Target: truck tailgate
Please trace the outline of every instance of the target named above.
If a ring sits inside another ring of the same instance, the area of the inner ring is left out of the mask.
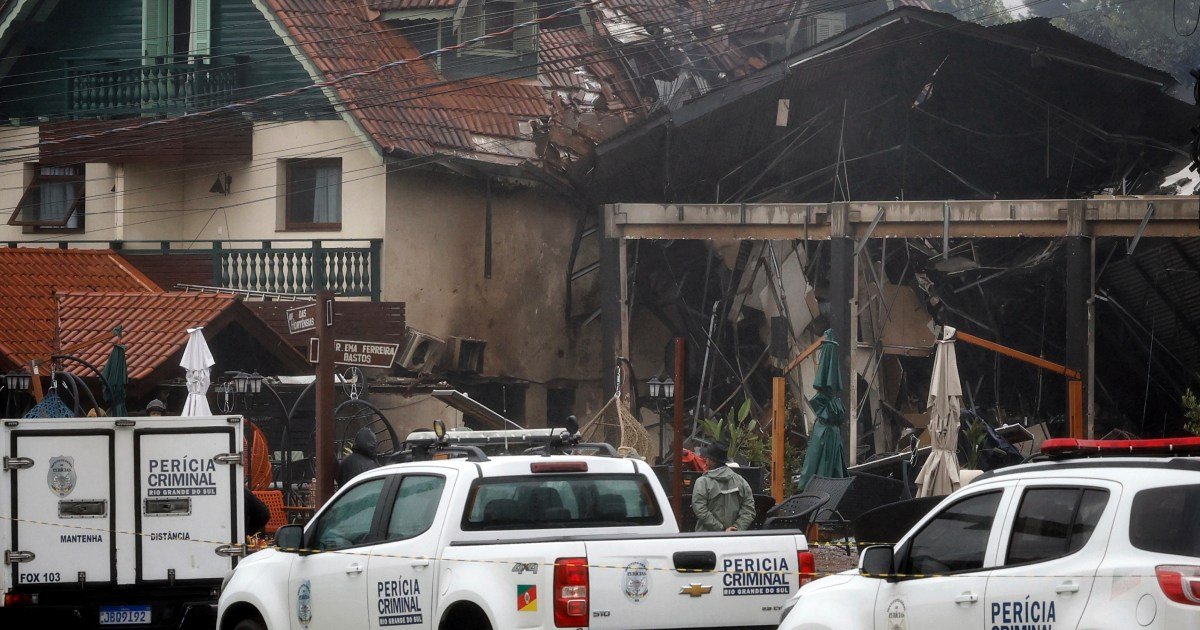
[[[775,626],[783,603],[798,589],[798,552],[807,549],[804,537],[797,534],[717,534],[705,536],[687,535],[612,541],[587,541],[588,559],[594,563],[589,571],[592,628],[692,628],[742,626]]]
[[[234,557],[228,553],[239,548],[243,535],[239,520],[243,498],[240,478],[237,467],[239,451],[240,433],[235,425],[211,427],[135,429],[134,444],[136,475],[136,529],[142,534],[136,538],[137,582],[220,579],[233,567]]]

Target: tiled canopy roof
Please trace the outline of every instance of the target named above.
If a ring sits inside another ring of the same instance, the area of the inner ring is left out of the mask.
[[[111,250],[92,250],[25,248],[0,248],[0,269],[4,269],[0,281],[0,358],[11,368],[50,353],[55,349],[54,343],[56,327],[56,291],[121,291],[162,292],[158,286]]]
[[[127,370],[130,379],[143,379],[156,369],[182,352],[187,342],[187,328],[207,326],[238,302],[234,295],[173,292],[57,292],[59,324],[64,347],[98,337],[118,326],[124,330],[121,341],[126,347]],[[96,366],[102,366],[110,354],[111,344],[99,343],[72,353]]]

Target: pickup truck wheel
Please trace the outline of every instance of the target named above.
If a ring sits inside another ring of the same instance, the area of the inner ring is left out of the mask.
[[[232,630],[266,630],[266,626],[258,619],[248,618],[240,621],[232,627]]]
[[[485,613],[479,608],[472,604],[460,604],[451,608],[444,616],[438,630],[492,630],[492,627]]]

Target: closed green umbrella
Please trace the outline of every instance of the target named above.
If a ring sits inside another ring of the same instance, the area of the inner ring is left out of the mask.
[[[109,405],[108,415],[114,417],[127,415],[126,400],[126,393],[128,381],[125,351],[125,346],[120,344],[114,344],[113,349],[102,371],[106,384],[103,394],[105,400]]]
[[[847,476],[840,428],[847,412],[839,395],[843,388],[838,353],[839,345],[831,328],[825,332],[824,340],[821,346],[814,388],[818,391],[809,401],[816,418],[797,487],[803,489],[813,476],[840,478]]]

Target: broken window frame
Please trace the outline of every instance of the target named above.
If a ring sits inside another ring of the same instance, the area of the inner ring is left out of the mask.
[[[520,24],[538,18],[538,3],[533,0],[464,0],[461,15],[456,15],[455,24],[458,44],[504,29],[498,25],[489,26],[489,22],[499,17],[508,25]],[[536,54],[538,50],[538,24],[515,29],[510,35],[500,38],[494,38],[473,44],[463,51],[469,54],[490,55],[507,57],[528,54]],[[489,10],[489,6],[503,5],[504,8]]]
[[[62,165],[36,163],[31,165],[33,176],[9,218],[8,224],[43,231],[82,232],[84,228],[85,178],[85,169],[82,164]],[[45,204],[42,198],[42,186],[52,184],[73,184],[75,188],[74,195],[61,218],[44,219]],[[72,173],[53,172],[71,168]],[[31,215],[38,217],[34,219],[27,218]]]

